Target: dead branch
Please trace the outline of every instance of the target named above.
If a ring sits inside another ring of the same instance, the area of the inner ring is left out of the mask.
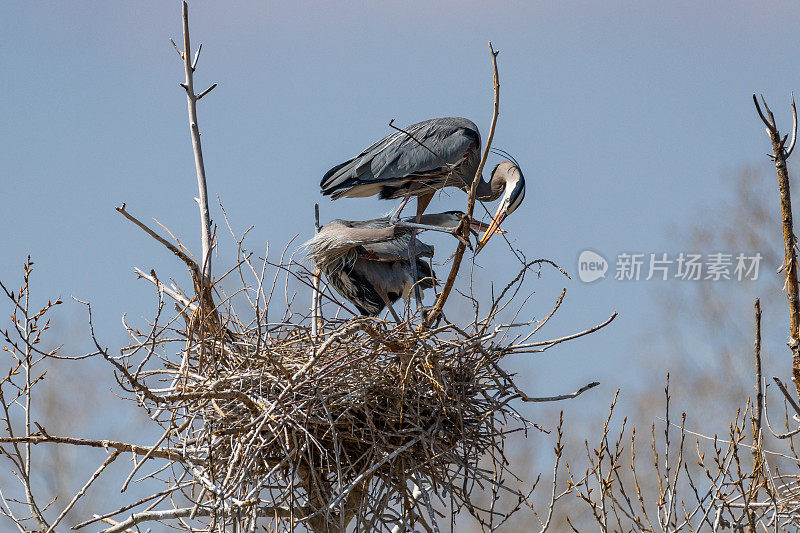
[[[185,263],[193,278],[201,279],[202,275],[201,270],[197,263],[183,251],[159,235],[145,224],[126,210],[126,204],[124,203],[119,207],[115,207],[116,211],[132,222],[155,240],[164,246]]]
[[[321,325],[320,322],[322,320],[321,313],[320,288],[321,271],[318,267],[313,271],[312,292],[312,304],[311,308],[312,314],[312,337],[316,338]],[[319,205],[317,202],[315,205],[315,234],[319,233],[320,228]]]
[[[785,252],[784,263],[784,269],[786,278],[785,287],[788,296],[789,304],[790,329],[789,333],[790,339],[789,346],[792,353],[792,374],[798,396],[800,396],[800,291],[798,287],[796,247],[796,240],[793,230],[793,221],[787,159],[794,146],[797,133],[797,116],[793,96],[791,102],[793,117],[793,127],[791,144],[789,150],[785,148],[786,137],[781,137],[773,115],[762,95],[761,99],[767,114],[766,118],[762,111],[757,97],[753,93],[753,100],[758,113],[765,126],[773,148],[772,158],[774,162],[778,178],[778,185],[781,203],[783,234]]]
[[[16,443],[39,444],[43,443],[64,444],[106,449],[111,448],[119,452],[129,452],[139,455],[149,455],[153,457],[179,462],[187,460],[181,453],[165,448],[155,448],[111,440],[98,440],[68,437],[45,435],[30,435],[32,436],[8,437],[0,437],[0,443]]]
[[[552,402],[575,398],[585,392],[599,385],[599,382],[591,382],[572,393],[547,397],[530,397],[520,391],[520,399],[526,402]]]
[[[754,304],[755,318],[755,336],[754,345],[756,388],[756,400],[754,408],[753,417],[754,449],[752,453],[753,457],[754,465],[758,465],[760,460],[760,454],[759,450],[762,442],[762,417],[764,406],[761,349],[761,311],[760,300],[756,299]],[[759,475],[763,474],[759,468]]]
[[[512,353],[539,352],[544,351],[560,343],[578,338],[595,332],[603,328],[612,322],[619,314],[615,311],[607,320],[583,331],[555,339],[540,341],[529,343],[514,344],[504,348],[503,351],[506,353]]]
[[[49,528],[46,533],[51,533],[54,529],[63,519],[69,512],[81,497],[83,497],[88,489],[107,467],[119,456],[120,450],[116,450],[109,455],[70,501],[63,509],[56,519]]]
[[[212,240],[211,223],[201,140],[197,116],[197,102],[217,86],[216,82],[197,96],[194,92],[194,81],[193,76],[199,56],[202,45],[198,49],[194,61],[190,61],[191,53],[187,2],[183,1],[182,6],[183,36],[183,52],[179,52],[185,66],[185,81],[181,85],[185,90],[187,98],[190,134],[192,142],[197,178],[199,195],[197,201],[201,216],[202,270],[202,279],[209,284],[211,280],[211,250],[213,245]]]
[[[797,402],[791,395],[788,391],[783,383],[779,378],[774,376],[773,379],[778,386],[780,390],[784,396],[786,400],[791,406],[795,412],[797,416],[800,416],[800,406]]]
[[[466,216],[467,220],[472,218],[474,209],[478,184],[482,178],[482,174],[491,146],[499,113],[499,77],[497,63],[497,53],[489,42],[489,49],[492,57],[494,93],[493,115],[489,132],[482,157],[478,166],[470,188],[469,193]],[[451,269],[447,279],[433,307],[423,323],[427,327],[434,323],[441,313],[445,303],[452,289],[460,267],[466,247],[464,240],[469,239],[469,226],[465,224],[462,228],[462,237],[453,256]]]

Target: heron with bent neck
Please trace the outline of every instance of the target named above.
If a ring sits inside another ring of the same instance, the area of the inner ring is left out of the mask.
[[[404,199],[399,208],[394,214],[393,220],[398,222],[400,210],[412,196],[417,196],[417,217],[424,212],[436,191],[445,187],[456,187],[468,192],[476,175],[481,156],[481,140],[477,126],[467,118],[447,117],[424,121],[393,133],[370,146],[357,156],[330,169],[320,181],[322,194],[333,198],[378,196],[384,199]],[[494,168],[489,181],[480,176],[475,197],[481,201],[493,201],[504,196],[490,224],[477,249],[482,248],[507,216],[519,207],[525,197],[525,179],[517,163],[513,161],[503,161]]]

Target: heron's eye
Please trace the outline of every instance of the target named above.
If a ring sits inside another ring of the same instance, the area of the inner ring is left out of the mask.
[[[510,214],[522,203],[525,195],[525,188],[524,184],[518,185],[507,199],[506,216]]]

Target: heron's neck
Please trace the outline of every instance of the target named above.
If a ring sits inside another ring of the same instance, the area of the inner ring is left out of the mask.
[[[477,187],[476,196],[477,199],[483,201],[493,201],[500,197],[505,188],[505,183],[503,180],[493,179],[488,182],[481,177]]]

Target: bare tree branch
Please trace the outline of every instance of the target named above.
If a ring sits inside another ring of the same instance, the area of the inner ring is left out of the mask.
[[[476,171],[469,193],[466,216],[467,221],[472,219],[475,203],[478,184],[482,178],[482,173],[491,148],[499,112],[499,77],[497,63],[497,53],[489,42],[489,48],[492,58],[494,89],[493,115],[489,132],[482,157]],[[424,322],[425,326],[429,326],[434,323],[441,313],[455,282],[467,244],[462,240],[458,245],[452,260],[451,270],[445,283],[433,307],[428,314]],[[469,226],[465,224],[462,230],[462,238],[469,239]]]
[[[789,152],[784,145],[786,138],[782,138],[775,122],[773,115],[762,95],[762,102],[769,118],[765,118],[755,94],[753,98],[758,114],[766,126],[773,148],[772,158],[776,168],[781,205],[784,247],[785,252],[784,267],[786,279],[785,286],[789,300],[790,336],[789,346],[792,353],[792,374],[798,396],[800,396],[800,291],[798,287],[796,241],[793,229],[793,221],[787,160]],[[792,148],[793,149],[797,126],[796,109],[792,98],[793,123]]]
[[[187,459],[181,453],[165,448],[159,448],[155,450],[151,447],[110,440],[98,440],[70,437],[66,437],[46,435],[30,435],[32,436],[8,437],[0,437],[0,444],[5,443],[18,443],[39,444],[43,443],[62,444],[108,449],[108,447],[120,452],[129,452],[142,456],[146,455],[178,462],[182,462]]]
[[[186,91],[188,108],[190,133],[194,155],[199,195],[198,201],[201,217],[202,259],[201,263],[203,278],[209,283],[211,279],[211,259],[212,239],[211,224],[204,164],[200,134],[197,116],[197,101],[215,88],[217,84],[214,84],[198,96],[194,92],[194,81],[193,76],[200,49],[198,49],[194,62],[190,61],[191,53],[188,13],[188,4],[184,1],[182,5],[183,35],[183,52],[180,54],[183,60],[185,69],[185,80],[182,85]]]

